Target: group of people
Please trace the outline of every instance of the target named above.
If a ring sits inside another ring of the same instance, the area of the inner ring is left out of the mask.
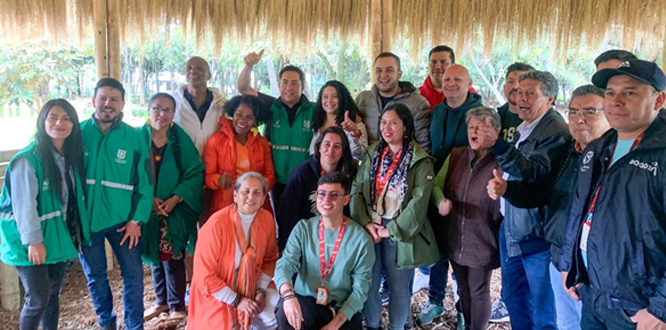
[[[507,103],[498,109],[484,107],[466,68],[455,63],[455,52],[447,46],[437,46],[428,53],[429,74],[420,88],[402,80],[399,56],[383,52],[373,60],[374,86],[354,99],[344,84],[334,80],[324,84],[315,103],[303,95],[305,73],[291,64],[279,71],[279,98],[274,98],[251,88],[251,74],[264,52],[248,54],[237,84],[240,94],[227,101],[217,90],[206,85],[212,74],[206,61],[196,56],[186,63],[186,86],[152,96],[148,109],[149,120],[137,130],[122,121],[125,89],[119,81],[106,77],[97,83],[93,97],[94,115],[80,123],[75,109],[64,99],[48,101],[39,112],[35,140],[10,160],[0,201],[1,260],[16,267],[25,289],[25,303],[20,315],[20,329],[57,329],[59,294],[69,259],[80,258],[101,329],[117,329],[107,272],[105,239],[114,251],[123,279],[124,324],[127,329],[143,329],[144,320],[165,313],[172,319],[187,319],[188,329],[345,329],[382,329],[382,295],[388,296],[388,329],[401,329],[432,322],[444,313],[443,301],[451,265],[466,329],[486,329],[491,315],[491,272],[501,266],[502,298],[514,329],[666,329],[666,178],[658,168],[666,159],[665,75],[658,66],[619,49],[598,56],[592,84],[575,88],[564,116],[554,109],[559,84],[552,74],[520,62],[507,67],[504,88]],[[429,275],[429,301],[413,321],[410,306],[415,271]],[[143,262],[151,266],[156,303],[144,311]],[[189,306],[184,302],[189,281]]]

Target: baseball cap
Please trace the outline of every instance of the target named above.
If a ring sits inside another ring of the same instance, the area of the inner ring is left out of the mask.
[[[659,91],[663,91],[666,87],[666,77],[661,69],[653,62],[635,59],[622,62],[616,69],[604,69],[594,74],[592,78],[592,83],[597,87],[605,89],[609,80],[613,77],[619,75],[626,75],[654,87]]]

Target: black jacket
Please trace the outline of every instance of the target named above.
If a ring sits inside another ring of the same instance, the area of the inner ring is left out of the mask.
[[[297,165],[291,174],[284,191],[282,197],[276,216],[278,227],[278,245],[279,251],[284,250],[289,236],[296,224],[302,219],[308,219],[319,214],[316,210],[316,200],[315,193],[318,187],[318,181],[321,176],[321,168],[320,163],[315,155],[311,155],[307,160]],[[346,216],[350,217],[349,206],[348,204],[343,211]],[[341,170],[342,161],[340,163],[337,170]],[[349,178],[351,182],[354,178]]]
[[[509,174],[507,191],[504,196],[507,202],[505,207],[504,220],[504,227],[507,245],[507,252],[509,257],[531,254],[549,249],[549,244],[545,241],[543,225],[545,214],[545,206],[534,208],[534,205],[546,205],[566,156],[571,139],[567,123],[555,110],[550,109],[542,118],[527,139],[520,144],[517,148],[500,138],[491,149],[503,171]]]
[[[609,307],[636,311],[646,307],[650,313],[666,323],[666,173],[662,170],[666,162],[666,113],[663,109],[646,131],[640,144],[632,151],[618,160],[610,169],[606,170],[612,156],[617,139],[617,131],[611,130],[599,139],[591,143],[583,153],[579,164],[577,186],[569,220],[575,223],[565,236],[565,247],[574,252],[566,259],[573,260],[567,282],[568,287],[578,283],[588,283],[606,294]],[[600,183],[601,185],[593,217],[587,246],[588,268],[583,265],[579,247],[581,229],[594,193]]]

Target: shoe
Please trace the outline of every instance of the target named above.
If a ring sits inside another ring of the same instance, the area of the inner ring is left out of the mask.
[[[445,312],[444,307],[430,302],[428,302],[422,310],[417,319],[417,322],[422,325],[428,324],[438,317],[442,316]]]
[[[117,330],[117,327],[115,323],[112,323],[112,324],[104,326],[100,326],[100,330]]]
[[[184,312],[180,311],[172,311],[170,314],[169,318],[173,320],[178,320],[183,319],[187,316],[186,315]]]
[[[388,290],[382,289],[380,292],[381,299],[382,303],[382,306],[388,306],[390,299],[390,292],[389,294]]]
[[[153,305],[153,306],[144,311],[144,321],[147,321],[152,319],[158,316],[162,313],[169,312],[169,307],[166,305]]]
[[[504,303],[500,300],[496,300],[492,305],[491,313],[489,321],[492,323],[499,323],[508,322],[510,321],[510,317],[507,309]]]
[[[457,316],[456,325],[456,329],[459,330],[465,330],[465,326],[464,317],[462,313],[458,313]]]

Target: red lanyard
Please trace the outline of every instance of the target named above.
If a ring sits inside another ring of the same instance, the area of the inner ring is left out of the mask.
[[[375,182],[376,194],[375,199],[378,200],[386,185],[395,170],[400,159],[401,154],[402,150],[401,148],[394,156],[393,160],[391,164],[383,176],[381,174],[381,168],[385,158],[389,150],[389,146],[386,146],[382,154],[378,170],[376,175]]]
[[[589,208],[588,214],[593,214],[596,204],[598,195],[601,187],[601,183],[599,183],[596,190]],[[634,150],[640,143],[644,135],[643,131],[636,139],[633,143],[628,153]],[[614,149],[613,152],[606,168],[605,171],[607,171],[610,169],[613,159],[615,151]]]
[[[319,247],[320,261],[321,281],[323,285],[327,276],[330,272],[332,268],[334,262],[337,256],[341,243],[348,221],[347,217],[343,217],[343,222],[339,230],[339,232],[329,260],[328,266],[326,266],[325,259],[324,227],[323,220],[324,219],[320,219],[319,224]]]

